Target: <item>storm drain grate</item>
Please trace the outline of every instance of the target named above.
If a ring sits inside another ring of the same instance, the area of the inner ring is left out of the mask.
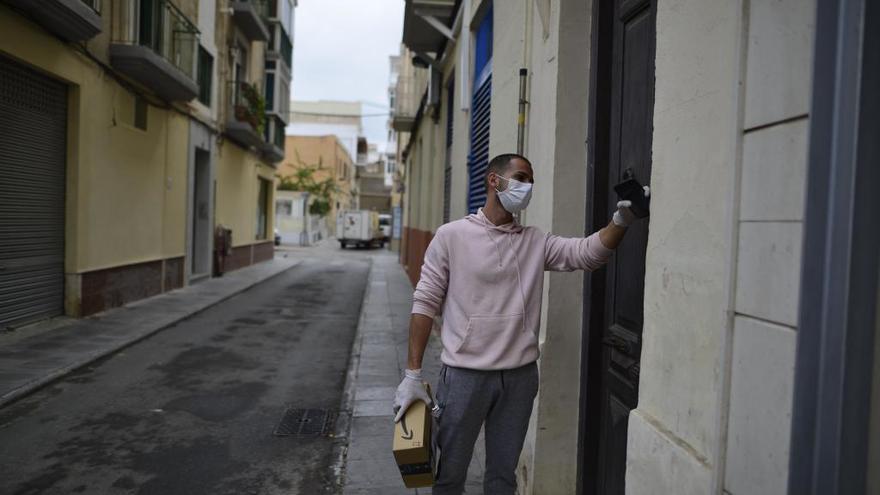
[[[335,421],[336,414],[332,411],[321,409],[311,409],[295,408],[289,407],[285,412],[280,422],[274,431],[274,435],[279,436],[318,436],[325,435],[331,432]]]

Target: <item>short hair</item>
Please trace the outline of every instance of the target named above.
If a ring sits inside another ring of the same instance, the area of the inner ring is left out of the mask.
[[[531,167],[533,166],[528,159],[521,155],[514,153],[507,153],[498,155],[491,159],[488,165],[484,182],[488,189],[488,177],[489,173],[495,173],[500,175],[507,171],[510,167],[510,162],[514,159],[519,159],[525,161]]]

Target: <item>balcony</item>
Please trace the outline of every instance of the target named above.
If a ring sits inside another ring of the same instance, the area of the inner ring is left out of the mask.
[[[114,11],[112,40],[110,46],[110,60],[113,67],[135,81],[151,90],[166,101],[189,101],[199,93],[195,78],[199,32],[192,22],[168,0],[122,0]]]
[[[265,159],[275,164],[283,160],[285,156],[285,123],[275,116],[268,118],[264,136],[265,140],[261,145],[260,150]]]
[[[26,13],[36,22],[49,31],[68,41],[84,41],[92,38],[102,31],[102,19],[100,13],[100,0],[6,0],[6,2]]]
[[[438,51],[446,40],[451,37],[450,25],[454,14],[455,0],[406,0],[404,12],[403,43],[413,51],[425,53]]]
[[[398,132],[410,132],[415,122],[415,117],[419,104],[418,96],[415,88],[416,84],[414,75],[407,73],[398,76],[393,105],[391,109],[391,114],[392,128]]]
[[[266,19],[269,13],[268,8],[268,4],[266,0],[233,0],[231,4],[233,12],[233,20],[235,24],[250,41],[264,42],[269,40],[270,34],[266,24]]]
[[[229,103],[225,133],[229,138],[246,148],[254,147],[262,151],[264,142],[262,136],[266,126],[265,101],[256,86],[248,83],[240,82],[230,82],[227,86],[227,92]]]
[[[276,62],[280,60],[283,61],[286,72],[290,73],[292,66],[292,60],[293,48],[291,40],[279,23],[275,23],[271,26],[269,42],[266,47],[266,60]]]

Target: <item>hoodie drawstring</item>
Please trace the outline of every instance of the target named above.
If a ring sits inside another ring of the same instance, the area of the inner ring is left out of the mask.
[[[517,252],[513,245],[509,235],[507,237],[510,247],[514,254],[519,288],[521,299],[522,312],[523,324],[523,331],[525,332],[527,328],[527,320],[526,322],[527,315],[523,287],[520,270],[520,264],[518,258]]]
[[[502,265],[502,257],[499,249],[497,245],[497,244],[492,237],[488,228],[484,224],[483,226],[488,238],[495,248],[496,249],[496,253],[498,257],[498,264],[500,268]]]

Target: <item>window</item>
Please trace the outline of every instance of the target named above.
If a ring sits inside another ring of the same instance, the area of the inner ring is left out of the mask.
[[[279,216],[288,216],[288,217],[293,215],[293,204],[292,200],[286,199],[281,200],[276,200],[276,215]]]
[[[275,112],[288,118],[290,112],[289,106],[290,102],[290,81],[284,77],[279,77],[278,84],[279,82],[279,89],[278,93],[279,103]]]
[[[198,53],[198,61],[197,82],[199,86],[199,91],[198,100],[205,105],[211,107],[213,57],[200,45]]]
[[[271,111],[275,110],[274,106],[275,94],[275,77],[274,73],[268,72],[265,75],[265,107],[266,111]]]
[[[281,56],[289,68],[292,67],[292,53],[293,49],[291,41],[287,35],[282,33],[281,38],[281,43],[280,50]]]
[[[135,96],[134,122],[134,126],[139,129],[143,130],[147,130],[148,105],[145,99],[139,96]]]
[[[270,194],[269,190],[270,186],[270,181],[260,178],[259,181],[259,189],[257,211],[257,218],[256,239],[262,240],[267,238],[268,228],[268,215]]]
[[[284,149],[285,145],[285,131],[284,124],[279,118],[274,118],[274,139],[273,141],[276,146],[281,149]]]

